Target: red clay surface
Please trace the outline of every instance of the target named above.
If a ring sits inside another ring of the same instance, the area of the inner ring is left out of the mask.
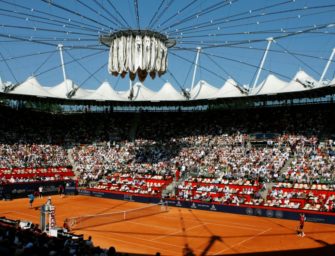
[[[186,245],[197,255],[201,255],[209,244],[211,239],[215,240],[206,255],[218,255],[268,252],[309,248],[319,248],[328,244],[335,245],[335,225],[313,223],[307,222],[305,226],[306,237],[298,237],[296,233],[298,221],[285,220],[205,211],[170,207],[168,212],[130,220],[102,225],[94,225],[94,220],[89,220],[88,226],[75,232],[79,234],[84,234],[85,238],[92,235],[94,244],[106,248],[113,246],[120,252],[138,253],[147,255],[159,252],[163,255],[182,255]],[[56,208],[56,219],[58,226],[61,226],[65,218],[90,214],[98,214],[139,208],[147,205],[145,204],[83,196],[70,196],[63,198],[56,196],[52,196],[52,201]],[[28,198],[10,201],[0,201],[0,216],[15,219],[29,220],[39,224],[39,209],[29,209]],[[33,206],[39,206],[46,202],[46,198],[37,198]]]

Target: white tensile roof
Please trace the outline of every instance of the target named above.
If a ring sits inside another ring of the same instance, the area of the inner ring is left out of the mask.
[[[283,90],[288,84],[287,82],[280,79],[274,75],[273,74],[269,74],[264,81],[255,88],[253,93],[254,95],[273,94],[277,93]]]
[[[216,94],[217,94],[218,90],[217,88],[209,84],[205,81],[204,80],[200,80],[193,89],[190,93],[191,95],[191,99],[194,100],[203,99],[216,98]]]
[[[8,93],[14,94],[27,95],[31,95],[41,97],[52,97],[52,95],[44,88],[41,85],[38,81],[34,76],[30,76],[22,83],[18,85],[12,90]]]
[[[236,97],[241,97],[245,95],[241,92],[241,90],[236,86],[238,86],[236,82],[232,79],[230,77],[218,91],[216,95],[217,98],[221,98]]]
[[[0,92],[3,92],[5,87],[5,85],[2,81],[0,77]]]
[[[117,94],[122,98],[126,100],[129,100],[130,90],[126,90],[128,91],[116,91]]]
[[[292,80],[283,88],[278,92],[283,93],[290,92],[301,91],[311,89],[317,86],[318,82],[310,76],[305,72],[301,70],[299,71],[298,71]]]
[[[119,101],[125,101],[126,99],[127,98],[122,98],[112,87],[109,82],[105,81],[94,91],[90,94],[88,96],[84,97],[84,99],[91,100],[100,100]]]
[[[75,93],[71,98],[74,99],[104,101],[182,101],[186,99],[181,92],[177,90],[172,84],[167,82],[161,87],[159,91],[155,92],[147,88],[144,84],[137,82],[133,85],[132,95],[132,99],[129,99],[130,94],[130,90],[126,91],[115,91],[108,82],[104,82],[96,90],[90,90],[82,89],[71,80],[66,80],[55,86],[51,87],[42,86],[35,77],[30,77],[25,81],[17,86],[7,87],[10,89],[8,93],[12,94],[29,95],[40,97],[47,97],[64,99],[68,99],[67,95],[73,88],[77,89]],[[282,80],[272,74],[268,75],[265,80],[260,83],[249,95],[260,95],[295,92],[330,86],[335,86],[335,77],[332,81],[327,80],[319,82],[305,72],[301,70],[296,73],[292,80],[288,82]],[[190,100],[227,98],[232,97],[243,97],[248,96],[240,90],[236,82],[232,79],[228,79],[222,87],[218,89],[201,79],[190,92]],[[4,83],[0,81],[0,93],[4,93]]]
[[[152,97],[152,101],[176,101],[185,100],[185,97],[179,92],[168,82],[166,82],[160,90]]]
[[[73,82],[72,80],[68,79],[67,78],[66,82],[64,81],[57,85],[53,87],[52,87],[48,90],[50,94],[51,94],[55,97],[60,98],[68,98],[67,95],[72,89],[73,88],[78,88],[78,89],[72,98],[75,99],[80,99],[84,98],[90,94],[90,92],[86,90],[81,88]]]
[[[135,101],[150,101],[153,97],[155,94],[156,93],[146,87],[141,83],[140,82],[136,82],[133,86],[133,96],[132,100]],[[130,95],[130,91],[128,91],[126,95],[128,96]]]
[[[73,81],[68,79],[67,78],[66,82],[64,81],[57,85],[48,89],[49,93],[50,93],[56,97],[61,98],[67,98],[66,94],[71,91]]]
[[[331,80],[325,80],[321,81],[318,85],[319,87],[334,86],[335,86],[335,77]]]

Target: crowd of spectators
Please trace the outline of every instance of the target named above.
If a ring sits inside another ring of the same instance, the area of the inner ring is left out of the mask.
[[[20,221],[9,220],[2,217],[0,220],[0,255],[12,256],[27,255],[46,255],[53,256],[64,255],[69,256],[76,255],[101,256],[124,255],[122,254],[117,254],[115,248],[111,247],[108,249],[103,249],[94,245],[90,236],[86,241],[82,236],[71,236],[70,234],[56,237],[49,237],[46,233],[42,233],[38,226],[33,224],[28,229],[23,229],[19,226]]]
[[[80,185],[108,191],[145,194],[159,196],[163,190],[173,179],[177,182],[181,178],[182,182],[178,183],[177,190],[171,196],[188,200],[212,201],[221,203],[278,205],[295,208],[309,207],[314,209],[310,201],[293,201],[282,193],[269,192],[269,198],[262,197],[260,193],[265,189],[267,183],[272,183],[295,187],[300,186],[313,190],[321,186],[323,190],[333,190],[335,178],[334,166],[335,162],[334,143],[330,133],[335,129],[326,122],[325,115],[329,118],[335,115],[331,109],[320,106],[310,106],[309,115],[304,115],[307,106],[302,107],[219,111],[196,113],[117,113],[51,114],[5,108],[0,112],[0,118],[8,121],[0,123],[0,130],[3,135],[0,139],[0,170],[3,175],[10,173],[13,177],[5,178],[11,182],[21,182],[28,181],[14,173],[14,168],[45,168],[71,166],[76,173]],[[327,195],[320,204],[320,209],[331,209],[333,198]]]
[[[137,173],[128,173],[130,172],[120,173],[116,172],[111,175],[107,176],[100,180],[98,184],[93,187],[94,189],[107,190],[117,192],[136,194],[148,195],[153,196],[162,196],[162,191],[172,180],[172,176],[158,175],[154,172],[146,172],[145,174]]]
[[[75,146],[72,150],[73,154],[73,158],[76,164],[76,169],[80,174],[80,179],[84,181],[87,185],[91,181],[105,181],[108,177],[116,172],[121,172],[127,175],[159,175],[165,178],[171,177],[172,171],[171,165],[168,160],[170,158],[163,159],[159,151],[154,142],[141,140],[135,140],[134,142],[122,141],[117,143],[103,142],[98,145],[83,145]],[[145,152],[151,151],[147,154],[141,149],[145,143],[145,146],[150,145],[150,149]]]
[[[46,181],[68,180],[74,178],[74,173],[71,167],[62,167],[54,167],[42,168],[44,167],[33,168],[27,167],[29,168],[0,168],[0,184],[15,183],[33,182]]]
[[[330,212],[335,211],[334,205],[335,193],[334,189],[325,184],[315,184],[311,185],[307,184],[300,184],[296,183],[293,187],[291,183],[277,183],[273,188],[267,195],[267,201],[265,205],[270,205],[271,207],[274,203],[277,206],[291,208],[311,210],[320,211],[328,211]],[[291,184],[288,186],[286,185]]]
[[[0,144],[0,168],[28,167],[48,167],[69,166],[69,162],[67,157],[67,153],[64,147],[58,145],[42,144]]]
[[[335,110],[321,106],[311,106],[308,111],[305,106],[292,108],[258,109],[205,112],[201,113],[117,113],[51,114],[26,110],[16,110],[0,106],[0,184],[73,179],[75,173],[80,185],[94,190],[157,197],[161,197],[164,190],[172,183],[176,189],[166,195],[172,199],[230,205],[254,205],[328,212],[335,212],[335,146],[332,134],[335,133],[335,127],[327,121],[335,117]],[[42,233],[37,226],[24,230],[0,222],[0,255],[116,255],[113,247],[107,250],[94,246],[91,239],[51,238]]]
[[[318,143],[318,139],[316,137],[312,137],[308,138],[300,136],[296,136],[292,139],[295,139],[293,152],[294,154],[293,159],[291,163],[290,168],[284,171],[283,176],[284,174],[286,179],[293,183],[306,183],[308,184],[313,183],[322,184],[334,182],[335,178],[335,155],[333,155],[331,149],[334,145],[333,140],[325,140],[322,144]]]
[[[178,186],[178,191],[177,198],[180,200],[203,201],[210,202],[217,202],[225,204],[234,204],[238,205],[241,204],[250,203],[251,199],[254,198],[255,194],[259,189],[258,185],[254,187],[253,186],[235,185],[226,185],[214,183],[203,184],[199,183],[191,182],[185,182]]]

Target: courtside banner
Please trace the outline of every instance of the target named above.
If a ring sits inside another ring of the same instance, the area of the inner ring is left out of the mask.
[[[45,195],[49,195],[56,194],[58,190],[59,185],[66,185],[67,183],[71,186],[67,186],[75,188],[75,181],[40,181],[38,182],[13,183],[4,184],[0,185],[0,198],[9,200],[12,199],[25,197],[29,194],[31,194],[38,191],[38,189],[41,185],[43,188],[43,194]],[[68,192],[68,194],[74,194],[74,190],[69,189],[65,192]]]
[[[306,211],[299,209],[280,208],[248,205],[242,205],[238,206],[234,205],[226,205],[196,201],[190,201],[167,199],[163,199],[156,197],[145,196],[123,193],[117,193],[103,192],[96,190],[89,189],[91,190],[80,190],[77,192],[81,195],[87,195],[99,197],[130,201],[146,203],[158,203],[162,201],[169,206],[203,210],[223,212],[230,213],[274,218],[285,219],[298,220],[299,216],[299,213],[304,212],[308,221],[313,222],[335,224],[335,213],[322,213],[315,211]]]

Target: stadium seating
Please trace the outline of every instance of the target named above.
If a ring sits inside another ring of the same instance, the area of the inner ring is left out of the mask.
[[[111,176],[106,177],[104,182],[100,181],[100,182],[92,188],[95,189],[107,191],[120,192],[134,194],[142,194],[154,196],[161,196],[163,190],[166,186],[172,182],[172,177],[164,177],[160,175],[153,175],[147,174],[143,175],[139,174],[132,175],[132,177],[130,173],[115,173]]]
[[[109,249],[103,249],[94,245],[91,240],[84,240],[82,235],[76,235],[66,232],[58,232],[58,237],[50,237],[45,234],[47,233],[42,233],[38,226],[33,224],[28,228],[21,228],[19,224],[21,222],[0,217],[0,254],[3,255],[114,255],[108,253]]]
[[[6,183],[7,182],[9,183],[26,182],[54,180],[64,180],[69,179],[74,177],[74,172],[73,174],[72,168],[66,167],[52,167],[44,168],[40,167],[36,168],[24,168],[0,168],[0,182]]]
[[[280,108],[214,111],[194,113],[173,112],[161,113],[104,113],[52,114],[24,109],[17,110],[2,106],[0,113],[0,130],[3,135],[0,139],[0,175],[3,182],[20,182],[32,179],[62,179],[73,178],[74,173],[81,186],[112,193],[137,194],[156,197],[161,197],[164,190],[170,186],[168,197],[189,200],[235,204],[250,204],[322,211],[334,211],[335,167],[334,144],[332,133],[335,129],[326,120],[335,116],[333,109],[321,106],[301,106]],[[310,115],[303,115],[307,110]]]

